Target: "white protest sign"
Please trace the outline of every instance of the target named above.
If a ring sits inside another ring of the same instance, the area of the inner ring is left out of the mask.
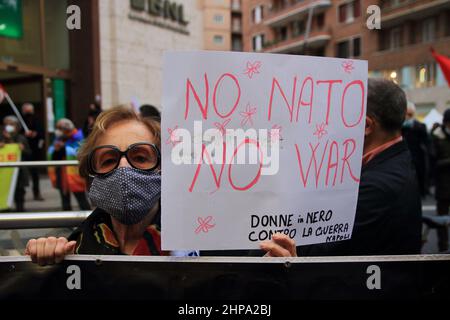
[[[275,231],[287,234],[300,245],[343,240],[351,237],[355,214],[361,168],[367,91],[367,61],[316,57],[247,53],[203,52],[169,52],[164,55],[164,74],[162,138],[162,245],[164,250],[211,249],[256,249],[262,240],[268,240]]]

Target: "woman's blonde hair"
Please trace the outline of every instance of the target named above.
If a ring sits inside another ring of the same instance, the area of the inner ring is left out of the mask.
[[[89,169],[88,158],[90,153],[97,145],[100,136],[104,134],[107,129],[116,124],[125,121],[135,121],[145,125],[155,138],[155,143],[160,151],[161,147],[160,123],[156,121],[148,118],[141,117],[130,105],[120,105],[101,113],[96,120],[91,132],[80,148],[77,155],[79,162],[79,171],[81,176],[87,178],[89,175]]]

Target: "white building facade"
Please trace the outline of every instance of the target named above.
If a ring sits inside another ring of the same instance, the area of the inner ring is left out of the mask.
[[[136,107],[145,104],[151,104],[161,109],[163,74],[163,53],[168,50],[201,50],[203,46],[203,18],[201,2],[194,0],[177,0],[173,1],[151,0],[99,0],[100,16],[100,47],[102,106],[106,109],[116,105],[132,103]]]

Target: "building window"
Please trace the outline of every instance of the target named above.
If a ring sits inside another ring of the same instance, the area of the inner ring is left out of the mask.
[[[233,38],[232,45],[232,50],[235,51],[242,51],[242,40],[239,38]]]
[[[400,5],[400,0],[390,0],[389,3],[391,7],[395,7],[399,5]]]
[[[217,14],[213,16],[215,17],[213,18],[215,23],[219,23],[219,24],[223,23],[224,18],[223,15]]]
[[[252,20],[254,24],[258,24],[262,22],[263,16],[263,7],[264,6],[260,5],[256,7],[252,10]]]
[[[344,41],[339,42],[337,45],[337,51],[336,56],[340,58],[348,58],[359,57],[361,54],[361,38],[359,37],[355,37],[357,38],[348,39]]]
[[[231,6],[232,10],[241,10],[241,5],[239,0],[232,0],[232,4]]]
[[[287,26],[283,26],[283,27],[278,28],[276,32],[276,37],[278,41],[283,41],[287,40],[288,36],[288,31]]]
[[[346,5],[341,5],[338,10],[339,14],[339,22],[342,23],[346,21]]]
[[[235,32],[240,32],[242,31],[241,20],[242,19],[237,18],[233,18],[232,23],[232,31]]]
[[[324,25],[324,13],[321,13],[316,16],[316,24],[318,29],[322,29]]]
[[[421,88],[434,86],[436,81],[436,65],[435,63],[431,63],[429,64],[425,64],[416,66],[416,88]]]
[[[261,51],[263,47],[264,43],[264,35],[262,34],[258,35],[257,35],[252,38],[253,51]]]
[[[422,38],[423,42],[430,42],[435,40],[435,20],[434,18],[430,18],[425,20],[424,20],[422,24]]]
[[[224,40],[222,35],[214,35],[213,40],[214,43],[217,44],[223,44]]]
[[[450,23],[445,23],[445,36],[450,36]],[[448,10],[446,16],[446,20],[444,21],[450,21],[450,10]]]
[[[300,20],[293,22],[292,30],[293,36],[297,36],[302,35],[305,33],[306,29],[306,25],[305,20]]]
[[[398,27],[390,30],[389,47],[391,49],[397,49],[401,47],[401,40],[402,34],[401,29],[402,28]]]
[[[358,18],[361,14],[360,0],[356,0],[345,3],[339,6],[338,10],[339,18],[339,22],[342,23],[350,23],[354,21],[354,19]]]
[[[353,57],[359,57],[361,54],[361,38],[358,37],[353,39]]]
[[[350,55],[350,45],[349,41],[344,41],[337,44],[337,57],[342,58],[348,58]]]

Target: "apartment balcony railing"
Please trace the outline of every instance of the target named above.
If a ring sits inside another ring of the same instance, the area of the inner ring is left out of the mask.
[[[431,15],[438,13],[445,9],[450,9],[450,1],[446,0],[428,0],[416,1],[411,0],[409,1],[402,2],[397,5],[393,6],[387,6],[382,8],[382,12],[381,19],[382,27],[388,27],[394,24],[398,24],[400,22],[411,19],[418,19]]]
[[[332,5],[331,0],[304,0],[306,1],[301,1],[289,6],[284,7],[280,9],[272,9],[271,13],[268,16],[264,23],[269,26],[276,27],[287,23],[295,20],[305,15],[307,15],[310,9],[314,7],[314,13],[318,13],[331,6]]]
[[[429,42],[407,45],[394,49],[382,50],[372,53],[369,60],[369,68],[372,70],[396,69],[403,66],[411,65],[415,65],[428,62],[433,62],[434,60],[429,49],[432,47],[441,54],[450,55],[450,37],[444,37],[431,42]]]
[[[318,30],[313,30],[305,42],[305,34],[293,35],[284,40],[275,40],[270,42],[266,42],[263,47],[263,52],[278,53],[286,53],[294,51],[302,50],[305,46],[306,43],[308,47],[317,47],[324,46],[331,38],[331,33],[329,28],[323,28]]]
[[[234,12],[241,12],[242,8],[241,7],[240,1],[232,1],[231,6],[231,11]]]
[[[242,32],[242,26],[239,24],[232,24],[232,33],[234,33],[241,34]]]

